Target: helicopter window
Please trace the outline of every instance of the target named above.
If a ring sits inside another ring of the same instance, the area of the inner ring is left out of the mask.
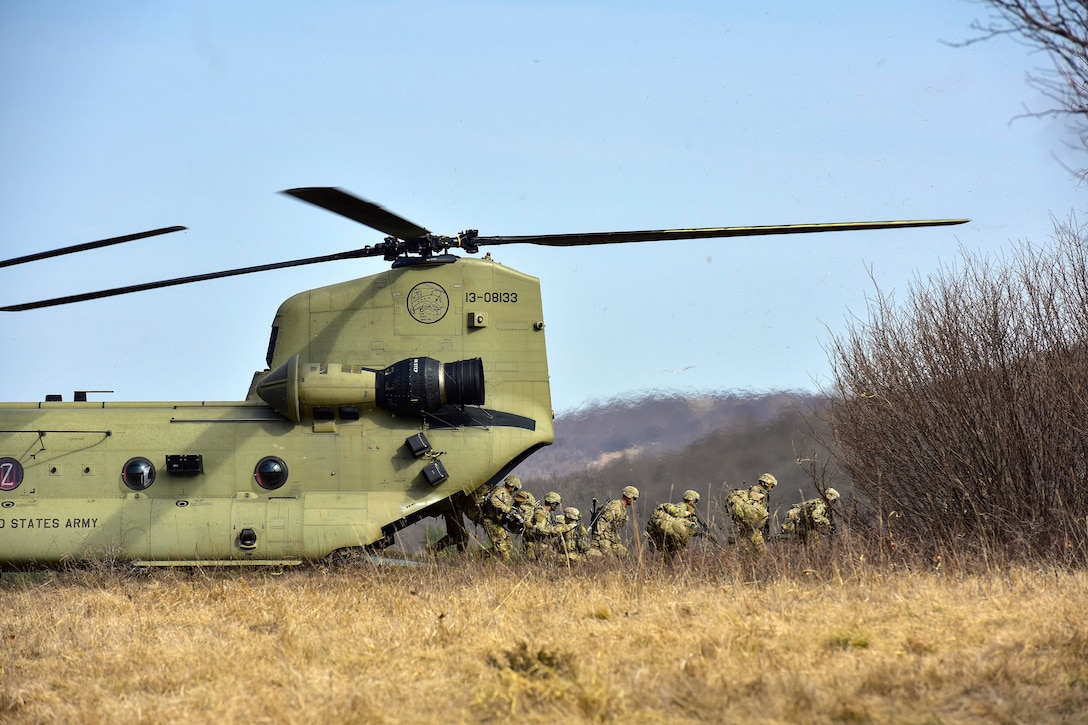
[[[260,460],[254,469],[254,478],[260,487],[267,490],[276,490],[285,484],[288,478],[288,468],[285,462],[278,457],[268,456]]]
[[[140,457],[135,457],[126,462],[122,470],[122,478],[125,484],[131,489],[138,491],[144,490],[150,487],[155,479],[156,471],[155,467],[148,459]]]
[[[271,367],[278,335],[279,327],[274,325],[271,330],[270,337],[266,354],[266,362],[269,367]]]
[[[0,459],[0,491],[8,491],[13,490],[19,486],[22,482],[24,473],[22,465],[15,459],[5,457]]]

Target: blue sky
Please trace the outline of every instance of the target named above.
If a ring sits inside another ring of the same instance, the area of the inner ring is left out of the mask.
[[[1047,59],[1008,39],[957,49],[986,6],[967,2],[718,3],[714,2],[28,2],[0,2],[0,248],[6,257],[167,225],[186,224],[190,231],[0,271],[0,302],[8,304],[152,280],[342,251],[379,241],[380,234],[275,193],[296,186],[342,186],[440,234],[471,228],[497,235],[906,218],[971,217],[964,227],[744,240],[712,240],[573,249],[503,247],[497,260],[542,278],[555,408],[560,412],[605,398],[651,391],[815,389],[830,382],[825,346],[874,292],[870,272],[883,289],[903,295],[910,280],[955,262],[961,248],[1002,255],[1018,240],[1048,241],[1056,219],[1080,211],[1083,191],[1062,163],[1081,165],[1060,122],[1014,117],[1048,105],[1024,80]],[[80,389],[113,389],[112,400],[233,400],[243,398],[253,371],[262,368],[269,327],[278,304],[292,293],[379,271],[381,260],[360,260],[255,275],[1,317],[8,353],[0,363],[0,399],[24,401]]]

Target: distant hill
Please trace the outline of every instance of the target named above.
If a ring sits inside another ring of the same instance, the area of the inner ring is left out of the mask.
[[[812,410],[819,397],[810,394],[787,392],[777,392],[760,395],[724,393],[694,397],[678,395],[650,395],[635,399],[614,400],[556,417],[556,443],[533,454],[516,472],[521,478],[538,479],[565,475],[573,472],[598,468],[610,461],[622,458],[655,457],[685,448],[709,434],[724,431],[754,430],[785,414]]]
[[[527,488],[539,496],[552,489],[563,495],[564,505],[574,505],[588,513],[594,497],[601,501],[618,496],[624,486],[633,485],[641,489],[640,511],[648,512],[660,502],[678,500],[688,487],[700,491],[705,500],[704,511],[720,516],[722,493],[755,481],[761,473],[770,472],[779,480],[772,505],[783,513],[790,503],[817,496],[812,477],[824,474],[829,455],[820,442],[830,438],[817,412],[824,404],[823,397],[807,393],[777,392],[760,395],[723,394],[693,398],[678,396],[650,396],[632,401],[616,401],[556,418],[556,444],[534,454],[516,470]],[[850,487],[833,478],[825,481],[847,495]]]

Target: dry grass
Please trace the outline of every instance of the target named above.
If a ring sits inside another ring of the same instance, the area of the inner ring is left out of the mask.
[[[29,575],[5,575],[0,588],[0,722],[357,722],[361,723],[546,722],[892,722],[896,723],[1021,722],[1080,722],[1088,708],[1088,573],[1026,566],[957,573],[877,565],[845,553],[809,558],[787,547],[774,550],[758,574],[741,555],[708,551],[672,569],[651,559],[577,569],[467,560],[427,567],[300,568],[285,571],[169,570],[136,575],[112,568]]]

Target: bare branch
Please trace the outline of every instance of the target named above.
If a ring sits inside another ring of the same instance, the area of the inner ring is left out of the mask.
[[[986,21],[976,21],[970,26],[979,35],[955,45],[962,47],[1000,37],[1012,37],[1046,54],[1052,67],[1028,75],[1028,83],[1055,105],[1039,111],[1028,111],[1025,115],[1039,117],[1062,117],[1067,120],[1071,131],[1078,140],[1078,152],[1088,152],[1088,4],[1083,0],[979,0],[993,10],[993,15]]]

